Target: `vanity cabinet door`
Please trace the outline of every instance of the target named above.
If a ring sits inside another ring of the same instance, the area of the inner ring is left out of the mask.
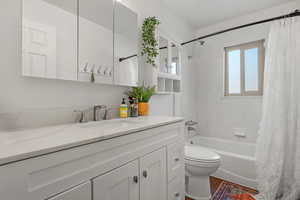
[[[92,183],[88,182],[74,188],[60,194],[49,199],[47,200],[92,200],[92,195],[91,184]]]
[[[141,200],[166,200],[167,198],[166,185],[167,181],[166,170],[166,150],[167,149],[163,148],[161,149],[156,151],[150,154],[145,156],[140,159],[140,173],[141,181],[140,186]]]
[[[104,175],[94,179],[93,184],[93,200],[139,200],[139,179],[138,175],[139,169],[138,161],[134,161],[124,166],[114,170]]]

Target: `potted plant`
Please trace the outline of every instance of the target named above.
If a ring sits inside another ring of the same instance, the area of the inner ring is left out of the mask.
[[[139,87],[134,87],[129,91],[125,92],[128,97],[134,98],[138,100],[138,110],[139,116],[144,116],[148,115],[149,111],[149,101],[155,92],[155,87],[148,87],[143,86]]]
[[[142,50],[141,54],[142,56],[146,56],[146,63],[153,65],[151,66],[156,66],[155,61],[155,59],[158,55],[158,42],[157,42],[155,34],[157,26],[161,23],[160,22],[156,17],[149,17],[144,20],[142,28],[142,41],[143,39],[142,46]]]

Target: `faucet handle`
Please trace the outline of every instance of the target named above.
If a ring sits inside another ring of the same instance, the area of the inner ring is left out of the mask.
[[[108,107],[105,105],[94,105],[95,108],[102,109],[106,109]]]
[[[86,114],[86,110],[76,110],[73,112],[78,113],[80,113],[80,116],[79,123],[87,123],[88,121]]]
[[[198,124],[197,122],[190,120],[191,121],[186,121],[185,125],[188,126],[194,126]]]
[[[86,62],[83,69],[83,72],[87,72],[88,71],[88,67],[89,63],[87,62]]]
[[[92,120],[97,121],[99,121],[98,116],[98,110],[106,110],[107,108],[107,106],[105,105],[94,105],[93,108],[94,119]]]
[[[108,118],[109,114],[109,111],[114,109],[112,108],[107,108],[106,106],[104,117],[103,115],[103,120],[109,120],[109,116]]]

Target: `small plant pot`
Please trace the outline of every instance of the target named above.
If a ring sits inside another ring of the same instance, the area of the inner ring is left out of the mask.
[[[138,112],[139,116],[147,116],[149,113],[149,104],[144,102],[140,102],[142,103],[138,103]]]

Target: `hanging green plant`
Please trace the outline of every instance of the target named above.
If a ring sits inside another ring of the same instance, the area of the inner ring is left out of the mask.
[[[142,41],[143,39],[142,48],[142,53],[141,51],[142,56],[146,55],[146,61],[147,63],[152,65],[155,66],[155,59],[158,55],[158,43],[155,36],[155,31],[160,22],[156,17],[149,17],[144,20],[142,28]]]

